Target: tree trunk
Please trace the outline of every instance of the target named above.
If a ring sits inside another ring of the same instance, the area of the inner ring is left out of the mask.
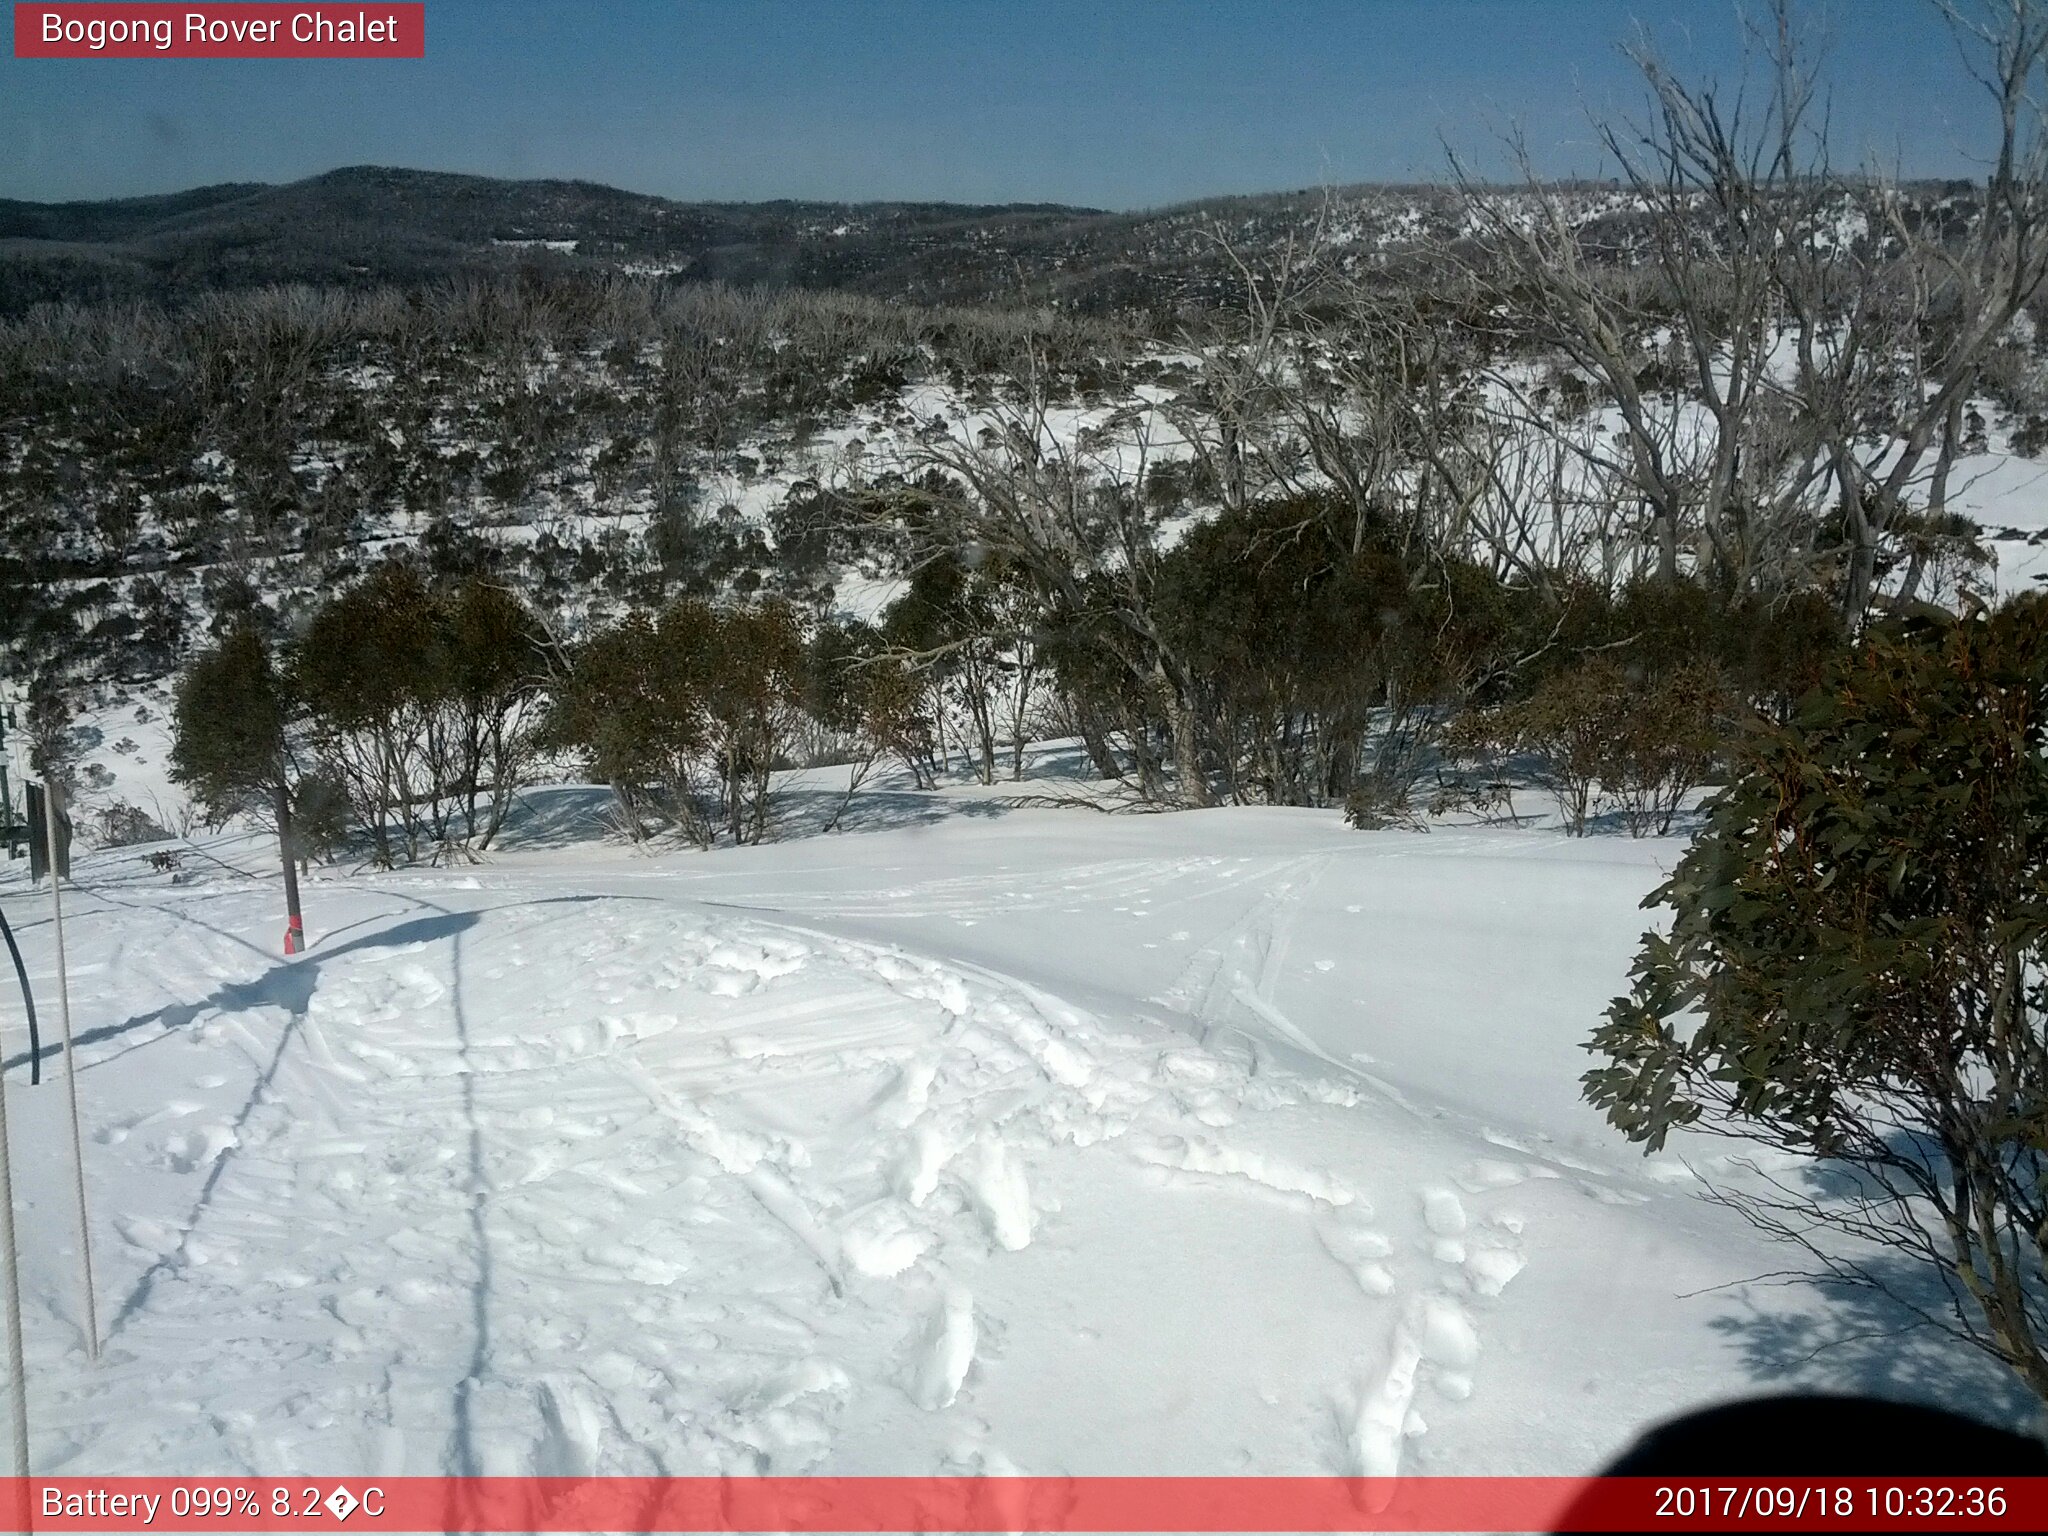
[[[1877,544],[1885,526],[1852,478],[1849,466],[1838,458],[1837,478],[1843,489],[1843,533],[1848,545],[1848,559],[1844,574],[1842,615],[1845,631],[1860,633],[1875,591]]]
[[[628,833],[630,841],[637,845],[646,839],[646,830],[636,810],[631,789],[624,780],[614,778],[609,782],[619,813]]]
[[[1121,779],[1123,770],[1108,742],[1106,734],[1092,707],[1076,699],[1074,716],[1086,752],[1098,776],[1106,780]]]
[[[1853,634],[1861,630],[1863,621],[1868,611],[1875,587],[1876,532],[1859,520],[1850,527],[1851,544],[1844,585],[1842,616],[1845,628]]]
[[[1193,807],[1206,807],[1213,803],[1201,768],[1194,711],[1178,696],[1162,673],[1159,678],[1163,706],[1166,712],[1179,788],[1184,803]]]

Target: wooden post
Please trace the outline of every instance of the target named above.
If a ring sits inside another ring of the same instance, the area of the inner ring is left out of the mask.
[[[294,849],[289,789],[280,781],[274,788],[273,801],[282,862],[287,910],[287,927],[284,938],[284,953],[289,956],[304,951],[305,943]]]

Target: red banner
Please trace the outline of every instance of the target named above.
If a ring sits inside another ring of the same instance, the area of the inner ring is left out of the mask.
[[[16,3],[14,10],[14,41],[16,58],[77,59],[122,58],[340,58],[401,59],[425,56],[424,3],[287,4],[271,3],[53,3]]]
[[[2048,1478],[1511,1478],[1145,1477],[253,1478],[65,1477],[0,1480],[0,1531],[70,1531],[679,1532],[1050,1532],[1839,1531],[2048,1530]]]

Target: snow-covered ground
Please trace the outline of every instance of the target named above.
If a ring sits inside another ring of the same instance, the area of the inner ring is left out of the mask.
[[[82,859],[68,920],[105,1352],[89,1365],[79,1327],[59,1062],[29,1089],[18,1012],[2,1013],[25,1249],[34,1465],[39,1473],[999,1472],[1061,1473],[1570,1472],[1591,1469],[1648,1422],[1701,1400],[1803,1380],[2019,1413],[2010,1388],[1972,1358],[1796,1284],[1747,1283],[1792,1261],[1699,1192],[1725,1144],[1644,1160],[1577,1100],[1583,1039],[1625,976],[1650,890],[1681,845],[1500,829],[1358,834],[1327,813],[1255,809],[1137,817],[1005,806],[986,796],[877,794],[854,832],[710,854],[636,855],[585,836],[592,793],[536,791],[512,848],[474,870],[315,876],[305,888],[312,952],[286,961],[264,845],[224,839],[173,885],[131,849]],[[53,1029],[47,911],[12,865],[0,880]],[[1813,1357],[1824,1336],[1881,1333]]]
[[[1993,589],[2002,595],[2041,590],[2048,577],[2048,465],[2017,454],[1994,452],[1968,456],[1957,463],[1951,507],[1981,523],[1997,563]]]

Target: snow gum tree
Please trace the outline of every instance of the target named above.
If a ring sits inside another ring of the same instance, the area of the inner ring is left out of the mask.
[[[1796,1172],[1717,1192],[1767,1230],[1804,1244],[1835,1282],[1877,1289],[2009,1365],[2036,1394],[2048,1399],[2048,824],[2048,603],[2029,597],[1992,614],[1878,630],[1833,666],[1790,723],[1755,726],[1692,848],[1648,903],[1670,910],[1671,932],[1645,936],[1629,994],[1616,1000],[1589,1047],[1606,1061],[1584,1077],[1586,1095],[1628,1137],[1655,1151],[1677,1127],[1755,1141],[1813,1159]]]
[[[721,789],[721,816],[734,843],[764,841],[771,816],[771,774],[786,765],[799,730],[807,673],[804,637],[793,608],[777,600],[752,606],[721,609],[688,604],[680,617],[686,629],[696,630],[696,654],[701,657],[704,709]]]
[[[294,652],[294,674],[310,712],[324,763],[346,793],[356,822],[367,834],[380,865],[419,859],[423,846],[442,856],[472,856],[487,850],[501,829],[528,768],[542,709],[539,696],[546,651],[539,625],[519,598],[481,578],[433,587],[412,567],[383,566],[318,608]]]
[[[1971,155],[1985,170],[1946,210],[1930,210],[1888,175],[1837,165],[1824,74],[1796,0],[1768,0],[1750,31],[1751,69],[1737,85],[1686,82],[1644,45],[1630,49],[1646,90],[1641,111],[1591,125],[1629,210],[1626,219],[1581,220],[1570,190],[1540,175],[1518,139],[1505,146],[1522,184],[1512,196],[1453,162],[1466,227],[1442,254],[1484,300],[1479,310],[1560,360],[1559,379],[1591,386],[1613,426],[1591,434],[1583,412],[1549,410],[1516,348],[1486,365],[1493,417],[1558,450],[1572,496],[1608,506],[1610,527],[1663,582],[1699,571],[1734,593],[1773,595],[1832,585],[1846,630],[1922,594],[1933,563],[1972,573],[1983,553],[1947,503],[1970,406],[2048,282],[2048,7],[2039,0],[1932,0],[1952,29],[1984,123]]]
[[[433,797],[419,745],[425,740],[425,719],[433,689],[433,619],[431,598],[423,580],[409,568],[389,565],[326,602],[313,616],[295,649],[293,675],[314,719],[324,762],[347,792],[353,818],[369,833],[378,865],[391,868],[401,850],[408,860],[417,858],[423,829],[416,811]]]
[[[691,654],[681,645],[677,624],[657,615],[634,613],[586,638],[572,650],[568,674],[553,689],[544,737],[551,746],[581,752],[592,774],[612,787],[621,824],[636,843],[648,836],[647,811],[664,810],[697,842],[708,845],[711,829],[698,804],[696,776],[708,734]]]
[[[1001,559],[987,558],[969,563],[948,550],[927,561],[914,574],[908,588],[883,617],[882,634],[896,663],[927,683],[932,694],[931,718],[943,722],[948,704],[956,705],[965,722],[969,757],[979,781],[986,785],[996,781],[998,739],[1006,706],[1014,755],[1020,751],[1036,659],[1030,631],[1037,617],[1035,598]],[[1013,778],[1019,763],[1013,754]]]
[[[299,777],[289,736],[296,705],[260,631],[242,625],[196,659],[177,686],[170,776],[189,790],[216,823],[242,812],[270,818],[278,834],[287,910],[286,954],[304,946],[303,927],[296,872],[293,803]]]
[[[581,752],[593,773],[613,786],[622,821],[636,842],[647,835],[645,812],[658,811],[700,846],[710,846],[722,826],[735,842],[760,842],[769,831],[772,771],[786,764],[801,724],[808,672],[805,642],[793,610],[781,602],[727,609],[685,598],[654,614],[634,613],[592,635],[572,650],[568,675],[555,688],[545,733],[551,745]]]
[[[857,620],[822,623],[807,649],[804,677],[804,710],[827,736],[827,750],[848,767],[847,788],[824,829],[837,830],[856,795],[882,758],[897,755],[920,790],[935,787],[936,777],[931,760],[931,732],[924,707],[928,690],[908,665],[888,654],[883,636],[870,625]]]

